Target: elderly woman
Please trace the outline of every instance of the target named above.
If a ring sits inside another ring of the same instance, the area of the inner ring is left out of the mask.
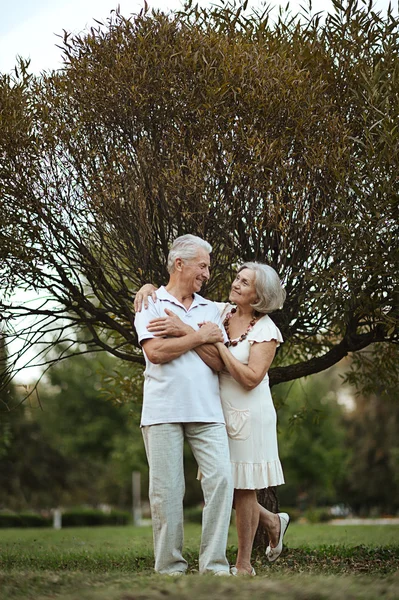
[[[221,399],[228,433],[234,484],[234,501],[238,538],[238,552],[235,567],[230,568],[233,575],[249,574],[256,575],[251,563],[251,556],[254,537],[259,523],[268,531],[269,543],[266,554],[269,561],[274,562],[281,554],[284,534],[289,524],[289,517],[286,513],[272,514],[257,502],[256,490],[283,484],[284,478],[278,454],[276,427],[276,414],[269,387],[268,371],[275,355],[276,349],[283,340],[279,330],[267,314],[282,307],[285,299],[285,292],[275,271],[269,266],[249,261],[241,266],[232,284],[229,299],[234,304],[218,303],[229,340],[225,346],[222,342],[215,344],[225,368],[219,373]],[[187,332],[186,325],[176,326],[177,317],[170,315],[174,327],[165,329],[167,319],[157,319],[148,326],[161,335],[181,335]],[[138,309],[144,296],[142,287],[135,302]]]

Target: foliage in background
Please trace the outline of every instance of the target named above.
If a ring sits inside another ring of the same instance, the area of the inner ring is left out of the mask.
[[[131,508],[131,472],[136,469],[142,473],[142,498],[147,500],[148,468],[139,423],[142,390],[140,375],[134,365],[127,368],[112,357],[104,355],[77,357],[53,367],[48,373],[46,385],[42,385],[41,408],[31,400],[3,415],[0,421],[1,430],[9,433],[1,438],[0,475],[0,508],[19,510],[75,506],[81,504],[96,506],[107,504],[126,509]],[[355,409],[350,410],[337,402],[341,388],[339,373],[334,369],[325,374],[275,387],[272,394],[278,411],[279,447],[286,483],[278,488],[279,504],[290,508],[290,513],[320,519],[328,513],[315,513],[314,508],[341,504],[350,505],[357,514],[394,514],[399,510],[397,470],[399,429],[399,415],[396,396],[351,396]],[[187,518],[200,520],[199,506],[203,499],[200,485],[196,479],[197,467],[190,449],[186,446],[185,458]],[[15,390],[15,403],[19,399]]]
[[[347,435],[344,420],[344,408],[338,403],[337,392],[340,386],[340,381],[337,372],[332,371],[321,375],[279,386],[273,390],[274,399],[278,408],[279,451],[284,473],[286,484],[277,489],[281,505],[296,506],[302,510],[316,506],[329,506],[347,501],[347,497],[341,495],[344,482],[349,475],[348,466],[351,451],[344,446]]]
[[[130,524],[132,520],[131,512],[117,510],[113,509],[106,512],[88,508],[83,509],[62,510],[62,528],[69,527],[109,526]],[[46,515],[34,513],[13,513],[8,511],[0,512],[0,528],[6,528],[15,527],[22,528],[53,527],[53,516],[48,513]]]
[[[358,513],[366,515],[395,514],[399,511],[399,405],[396,391],[379,395],[375,393],[368,395],[359,394],[355,399],[355,408],[353,413],[346,418],[346,444],[350,449],[352,457],[348,466],[348,477],[344,491],[347,503]]]
[[[143,471],[143,492],[146,488],[147,471],[144,449],[138,423],[138,415],[141,405],[141,392],[136,396],[130,396],[130,403],[118,402],[118,396],[114,394],[112,402],[104,392],[104,378],[120,367],[115,357],[103,355],[99,356],[80,356],[55,366],[48,372],[47,384],[41,386],[40,405],[31,398],[29,402],[2,414],[1,425],[9,431],[9,442],[0,457],[0,506],[13,509],[28,508],[53,508],[60,505],[69,506],[84,503],[95,506],[106,503],[127,508],[131,507],[131,473],[133,469]],[[134,380],[136,367],[132,366],[121,373],[128,378],[130,371]]]
[[[36,362],[43,365],[86,350],[104,349],[132,364],[143,361],[133,327],[132,296],[142,281],[166,281],[165,256],[174,236],[192,231],[213,243],[213,275],[207,293],[218,298],[225,296],[235,263],[252,258],[272,264],[283,277],[289,299],[276,319],[286,341],[270,374],[272,384],[292,380],[328,368],[346,355],[374,343],[398,341],[398,214],[399,20],[390,12],[383,16],[355,0],[333,1],[334,12],[324,18],[282,12],[274,25],[267,11],[259,13],[230,3],[203,9],[189,2],[183,10],[169,15],[146,9],[128,19],[115,11],[107,23],[75,37],[65,33],[63,47],[64,69],[33,77],[22,60],[11,75],[0,75],[0,307],[7,344],[18,339],[22,344],[3,368],[2,382],[5,386],[21,364],[15,361],[34,347],[37,351]],[[19,289],[35,290],[40,300],[23,304],[14,295]],[[384,362],[397,377],[398,363],[385,351]],[[64,352],[49,357],[47,351],[62,340]],[[83,327],[91,333],[84,346],[77,340]]]
[[[21,395],[17,386],[11,384],[6,388],[0,391],[1,413],[0,424],[0,508],[4,507],[12,509],[43,507],[43,494],[46,495],[46,490],[50,490],[53,497],[57,498],[67,488],[66,473],[73,465],[59,450],[56,444],[52,444],[49,438],[33,418],[29,405],[21,405]],[[7,354],[5,349],[0,347],[3,360],[7,361]]]

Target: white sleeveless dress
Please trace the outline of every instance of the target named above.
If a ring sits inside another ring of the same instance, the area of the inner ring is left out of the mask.
[[[268,373],[264,378],[253,390],[247,391],[226,371],[219,373],[220,392],[229,440],[230,456],[232,466],[234,489],[261,489],[284,484],[284,477],[278,454],[277,433],[276,427],[277,418],[270,391]],[[282,334],[269,316],[265,315],[258,320],[246,338],[235,346],[228,347],[234,357],[244,364],[248,364],[251,343],[275,340],[278,345],[283,342]],[[223,319],[230,312],[232,305],[223,303],[217,303]]]

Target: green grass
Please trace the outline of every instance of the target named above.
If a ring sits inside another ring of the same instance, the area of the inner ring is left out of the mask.
[[[326,524],[321,524],[307,525],[294,523],[290,525],[284,539],[287,545],[293,548],[303,547],[304,546],[312,548],[322,545],[347,545],[352,546],[365,545],[371,548],[379,546],[394,545],[399,545],[399,525],[386,526],[384,525],[343,525],[338,526]]]
[[[263,598],[284,600],[337,598],[354,599],[383,598],[387,600],[399,599],[399,526],[355,526],[307,525],[291,524],[286,536],[286,548],[280,560],[271,566],[262,555],[253,561],[259,577],[250,579],[198,577],[197,573],[200,525],[187,525],[185,531],[185,555],[189,563],[189,575],[177,581],[153,574],[152,535],[151,528],[120,527],[72,528],[59,531],[38,529],[16,529],[0,530],[0,595],[3,600],[35,599],[84,600],[157,600],[169,595],[179,599],[209,600],[215,597],[228,600],[252,598]],[[234,561],[236,550],[236,533],[232,527],[229,539],[228,555],[230,562]]]
[[[399,577],[392,575],[385,578],[372,578],[365,576],[315,576],[291,574],[269,578],[265,577],[245,578],[219,578],[192,576],[187,576],[178,580],[171,580],[154,575],[133,576],[104,574],[98,576],[68,573],[55,574],[48,572],[38,574],[24,573],[14,575],[10,573],[5,578],[0,575],[1,599],[52,600],[158,600],[168,598],[179,600],[236,600],[374,600],[382,598],[386,600],[398,600]]]

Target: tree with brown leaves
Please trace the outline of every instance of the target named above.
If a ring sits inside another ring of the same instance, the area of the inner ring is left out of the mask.
[[[56,342],[70,340],[68,354],[83,350],[74,333],[82,327],[91,331],[85,349],[102,349],[133,363],[142,361],[133,327],[132,297],[144,280],[165,281],[165,257],[172,239],[186,231],[201,235],[213,245],[213,277],[206,294],[223,298],[234,265],[241,260],[259,260],[270,263],[284,279],[288,300],[283,311],[275,316],[286,342],[270,375],[273,385],[329,368],[347,354],[377,342],[398,342],[397,242],[399,63],[398,18],[378,15],[350,0],[344,6],[335,1],[336,12],[323,22],[318,15],[307,20],[282,15],[273,27],[268,16],[231,6],[201,10],[188,4],[183,11],[170,15],[146,11],[127,19],[115,12],[106,24],[74,38],[64,33],[64,69],[32,77],[22,60],[14,75],[1,75],[0,173],[1,177],[0,252],[1,318],[6,342],[14,337],[24,341],[17,354],[38,343],[40,363],[61,359],[47,353]],[[42,301],[24,305],[13,298],[18,289],[34,289]],[[11,357],[5,382],[11,377],[16,356]]]
[[[133,325],[133,296],[144,281],[164,282],[167,277],[165,260],[171,240],[184,233],[198,234],[213,244],[212,277],[205,294],[222,300],[235,265],[242,260],[259,260],[270,264],[282,275],[288,298],[283,310],[274,317],[286,341],[270,373],[271,385],[325,370],[347,355],[377,343],[382,352],[387,344],[398,343],[398,223],[397,219],[399,126],[399,19],[390,11],[384,16],[354,0],[334,1],[335,12],[327,17],[282,13],[273,25],[268,12],[258,13],[233,4],[201,9],[189,2],[182,11],[168,15],[147,9],[128,18],[115,11],[107,22],[79,36],[63,35],[64,69],[33,77],[22,60],[13,74],[0,76],[0,307],[4,342],[11,347],[1,381],[7,386],[27,350],[37,349],[35,361],[44,367],[76,353],[103,349],[126,361],[143,362]],[[18,302],[17,290],[36,290],[39,300],[28,303]],[[65,350],[60,357],[51,351],[61,341]],[[88,331],[83,345],[79,331]],[[399,369],[394,359],[386,367]]]

